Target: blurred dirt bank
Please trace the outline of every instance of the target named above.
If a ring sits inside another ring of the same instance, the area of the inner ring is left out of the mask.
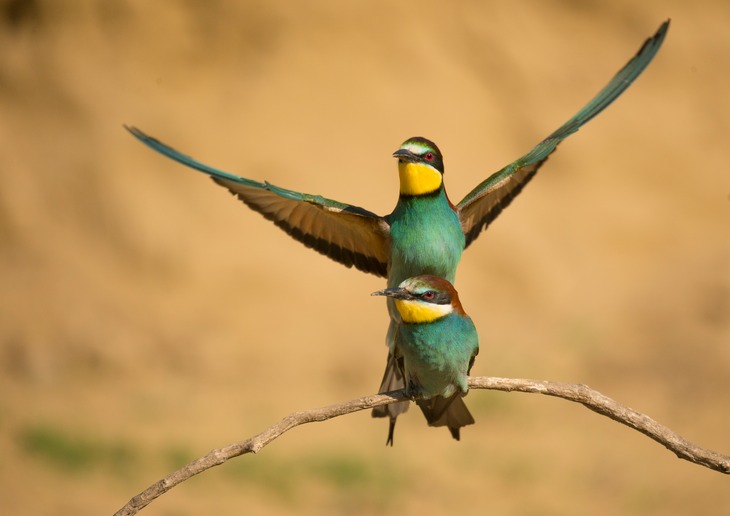
[[[181,462],[261,430],[289,412],[374,393],[383,371],[386,316],[382,301],[368,296],[384,282],[330,262],[296,243],[204,178],[148,151],[121,128],[130,123],[206,162],[234,172],[388,213],[396,201],[397,175],[391,152],[416,133],[436,140],[445,155],[448,192],[456,202],[484,177],[525,152],[580,108],[669,16],[673,25],[658,58],[620,100],[563,145],[528,188],[464,256],[457,283],[464,305],[477,324],[483,346],[473,373],[584,382],[668,425],[698,444],[730,454],[728,403],[730,384],[730,100],[730,5],[726,2],[542,2],[160,2],[0,0],[0,468],[0,511],[4,514],[108,514]],[[296,430],[262,452],[206,473],[153,503],[143,514],[415,514],[471,510],[497,514],[723,514],[730,502],[727,477],[679,460],[647,438],[576,406],[535,396],[474,392],[467,399],[478,420],[457,444],[441,429],[429,429],[415,410],[399,421],[395,449],[385,449],[386,425],[364,413]]]

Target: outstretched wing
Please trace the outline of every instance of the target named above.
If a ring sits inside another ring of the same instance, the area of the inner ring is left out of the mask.
[[[470,192],[457,206],[462,228],[466,238],[466,247],[477,237],[522,190],[561,141],[575,132],[583,125],[592,119],[619,97],[643,71],[653,59],[661,46],[669,26],[669,19],[661,25],[656,34],[646,41],[633,59],[628,62],[598,94],[573,117],[542,141],[528,153],[489,177]]]
[[[360,270],[386,278],[390,246],[390,227],[382,217],[361,208],[321,197],[297,192],[278,187],[267,182],[262,183],[234,175],[208,166],[180,152],[149,136],[137,128],[125,126],[130,133],[150,148],[182,164],[212,176],[214,181],[227,189],[252,209],[271,221],[301,243],[348,267],[354,266]]]

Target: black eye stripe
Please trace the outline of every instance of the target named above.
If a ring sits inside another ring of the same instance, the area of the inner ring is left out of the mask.
[[[425,301],[429,303],[442,305],[446,305],[451,303],[451,296],[446,292],[427,291],[420,294],[418,297]]]

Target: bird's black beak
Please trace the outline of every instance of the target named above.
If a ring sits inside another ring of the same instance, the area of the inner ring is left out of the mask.
[[[416,154],[406,149],[401,148],[394,152],[392,156],[399,159],[399,161],[410,162],[415,162],[420,158]]]
[[[413,295],[404,288],[397,287],[395,288],[390,288],[375,292],[371,293],[371,296],[386,296],[398,299],[413,299]]]

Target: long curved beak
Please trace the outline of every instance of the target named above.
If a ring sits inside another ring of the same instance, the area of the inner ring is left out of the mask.
[[[417,155],[410,151],[406,149],[401,148],[394,152],[392,156],[399,159],[400,161],[413,162],[417,161],[419,159]]]
[[[371,296],[386,296],[398,299],[411,299],[413,298],[412,294],[405,289],[398,287],[381,290],[371,293]]]

